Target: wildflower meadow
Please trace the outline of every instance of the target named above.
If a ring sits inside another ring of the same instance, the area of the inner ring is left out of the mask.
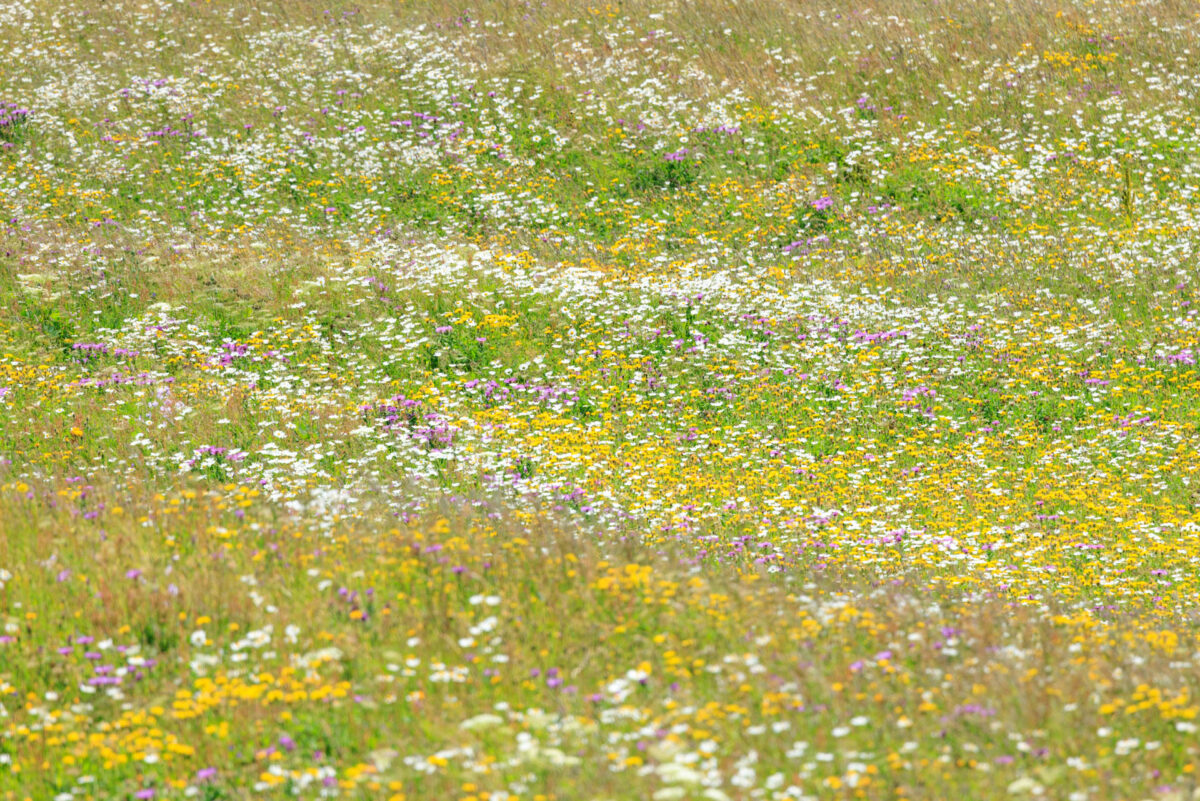
[[[425,801],[1200,800],[1200,7],[1183,0],[1027,0],[964,2],[792,0],[394,0],[1,0],[0,10],[0,800],[332,798]]]

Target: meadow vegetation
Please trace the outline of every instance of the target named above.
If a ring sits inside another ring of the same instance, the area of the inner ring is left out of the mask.
[[[0,800],[323,798],[482,801],[817,799],[1200,799],[1200,272],[1200,18],[1193,3],[1046,0],[964,3],[803,1],[459,2],[13,0],[0,5],[0,660]]]

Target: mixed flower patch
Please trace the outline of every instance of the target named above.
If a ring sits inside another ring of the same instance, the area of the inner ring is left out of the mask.
[[[1017,19],[985,6],[736,3],[330,5],[112,2],[67,8],[33,0],[0,11],[0,532],[0,799],[177,798],[736,799],[1019,797],[1191,800],[1196,793],[1200,570],[1200,318],[1197,314],[1197,16],[1176,4],[1040,3]]]

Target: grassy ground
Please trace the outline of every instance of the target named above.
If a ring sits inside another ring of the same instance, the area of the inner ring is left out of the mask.
[[[328,797],[494,801],[568,799],[1196,799],[1200,703],[1200,391],[1198,90],[1200,21],[1190,3],[837,4],[832,2],[403,4],[26,2],[0,12],[0,671],[0,799]]]

